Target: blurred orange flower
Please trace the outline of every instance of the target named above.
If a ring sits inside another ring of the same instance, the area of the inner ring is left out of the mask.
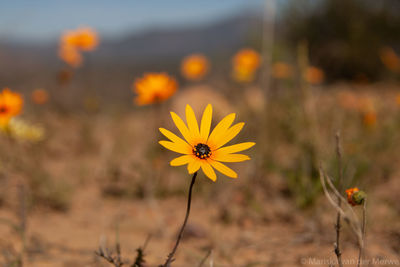
[[[400,58],[391,47],[383,47],[380,51],[380,58],[382,62],[388,70],[395,72],[399,72],[400,70]]]
[[[208,71],[209,69],[209,62],[207,58],[203,55],[201,54],[193,54],[184,58],[182,62],[181,69],[183,76],[189,80],[199,80],[203,78]]]
[[[352,188],[350,188],[346,190],[345,190],[347,197],[348,203],[352,205],[353,206],[358,205],[354,202],[353,195],[354,193],[359,192],[359,189],[356,187]]]
[[[17,115],[21,112],[23,104],[23,100],[20,94],[13,92],[7,88],[4,88],[2,92],[0,94],[0,126],[7,126],[11,118]]]
[[[61,38],[61,43],[64,45],[70,46],[83,51],[91,51],[95,49],[98,45],[99,41],[97,33],[92,29],[88,27],[82,27],[75,30],[71,30],[64,33]]]
[[[42,105],[48,102],[49,96],[47,91],[43,89],[35,89],[32,93],[31,97],[33,102],[36,104],[41,105]]]
[[[97,47],[99,42],[97,33],[92,29],[88,27],[83,27],[75,30],[71,30],[67,31],[61,36],[60,41],[59,53],[59,57],[68,64],[73,67],[79,67],[82,63],[82,56],[79,51],[92,51]]]
[[[287,79],[291,77],[292,77],[293,71],[292,66],[284,62],[277,62],[273,64],[272,69],[272,76],[277,79]]]
[[[370,127],[374,127],[376,125],[377,121],[377,115],[375,111],[372,110],[364,113],[363,114],[363,122],[365,126]]]
[[[324,81],[325,77],[323,70],[313,66],[309,66],[306,70],[304,74],[304,78],[308,83],[313,84],[315,85],[320,84]]]
[[[359,106],[359,100],[355,93],[354,93],[350,91],[341,91],[338,96],[339,102],[342,108],[349,110],[358,110]]]
[[[367,127],[371,128],[375,126],[377,122],[377,114],[373,97],[367,96],[357,97],[353,92],[347,91],[343,91],[339,93],[339,102],[342,107],[348,110],[355,111],[359,113],[362,119],[363,124]]]
[[[400,105],[400,93],[399,93],[396,98],[396,102],[399,107]]]
[[[60,49],[59,50],[59,57],[65,62],[69,65],[73,67],[79,67],[82,63],[82,56],[76,48],[72,46],[68,45],[61,45]]]
[[[362,115],[362,119],[365,126],[370,127],[370,128],[375,126],[377,122],[377,115],[375,106],[374,99],[368,96],[365,96],[361,98],[360,97],[358,107],[359,111]]]
[[[248,82],[253,80],[254,78],[255,71],[259,68],[261,60],[260,54],[256,50],[246,48],[241,50],[234,55],[233,60],[233,76],[236,81],[243,82]]]
[[[146,73],[142,78],[136,79],[133,85],[133,91],[138,95],[135,99],[135,103],[139,105],[146,105],[150,104],[164,101],[171,97],[176,91],[178,86],[176,80],[165,73]]]

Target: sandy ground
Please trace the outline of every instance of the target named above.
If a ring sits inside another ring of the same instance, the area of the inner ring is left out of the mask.
[[[130,262],[135,257],[137,249],[150,237],[145,252],[146,266],[156,266],[163,263],[174,244],[179,227],[182,223],[186,206],[186,194],[189,178],[185,170],[168,166],[168,161],[173,157],[172,153],[157,154],[150,163],[143,164],[144,156],[160,150],[156,141],[161,137],[148,134],[159,126],[172,127],[169,118],[144,110],[117,117],[108,116],[76,117],[55,118],[44,114],[42,119],[49,122],[47,126],[49,137],[40,149],[23,148],[20,152],[27,153],[27,170],[11,173],[2,190],[6,197],[0,208],[0,217],[16,221],[16,184],[34,174],[36,169],[43,166],[55,182],[63,182],[60,193],[72,188],[65,211],[56,211],[44,205],[38,205],[28,210],[26,252],[24,258],[25,266],[55,267],[110,266],[94,254],[99,246],[114,248],[116,234],[118,229],[123,258]],[[195,186],[192,209],[185,237],[178,250],[173,267],[198,266],[204,257],[211,251],[203,266],[255,267],[260,266],[328,266],[335,258],[333,247],[335,236],[334,223],[336,214],[322,194],[311,209],[299,209],[288,194],[284,179],[262,171],[254,178],[253,168],[257,162],[257,152],[250,152],[254,160],[244,164],[238,164],[239,180],[233,181],[221,175],[215,184],[200,174]],[[368,219],[365,266],[400,266],[400,208],[397,195],[400,189],[400,175],[397,171],[369,192]],[[0,226],[0,263],[5,262],[6,251],[21,251],[21,244],[16,231],[3,222]],[[358,254],[356,239],[345,224],[342,236],[342,251],[346,266],[353,266]],[[141,185],[145,196],[135,193],[125,197],[120,191],[136,191]],[[153,184],[166,190],[150,194]],[[258,202],[247,201],[249,191]],[[258,184],[260,180],[264,181],[262,189]],[[37,160],[29,163],[32,158]]]

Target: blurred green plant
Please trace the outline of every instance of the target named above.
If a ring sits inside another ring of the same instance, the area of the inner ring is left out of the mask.
[[[286,28],[284,37],[289,43],[296,45],[303,40],[309,41],[310,60],[312,64],[320,67],[327,73],[328,82],[339,79],[356,80],[375,80],[381,77],[385,69],[381,63],[379,54],[382,47],[389,46],[396,48],[400,46],[400,3],[395,0],[374,1],[368,0],[324,0],[320,1],[297,0],[291,1],[284,13],[283,24]]]

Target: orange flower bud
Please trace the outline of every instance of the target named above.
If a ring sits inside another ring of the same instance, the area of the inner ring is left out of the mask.
[[[366,197],[366,193],[362,191],[361,191],[356,187],[352,188],[350,188],[345,191],[347,195],[347,197],[348,203],[354,206],[363,204],[364,201]]]

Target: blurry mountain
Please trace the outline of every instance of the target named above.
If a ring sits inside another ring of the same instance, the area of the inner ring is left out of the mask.
[[[103,56],[114,57],[119,60],[125,60],[128,58],[135,58],[135,60],[148,60],[162,58],[179,58],[193,52],[200,52],[210,54],[228,53],[228,51],[232,51],[244,45],[249,39],[252,33],[260,28],[260,20],[253,16],[244,16],[234,18],[200,27],[175,29],[156,30],[130,35],[120,40],[111,41],[103,44],[100,50]]]
[[[221,73],[229,76],[230,58],[236,50],[245,46],[254,44],[254,37],[259,38],[261,34],[261,20],[259,16],[249,15],[243,15],[195,27],[184,27],[172,29],[157,29],[136,33],[129,34],[119,39],[108,39],[102,38],[100,45],[96,51],[84,54],[84,63],[76,72],[68,91],[75,92],[70,98],[76,99],[76,93],[90,90],[94,90],[104,98],[131,103],[132,93],[130,89],[135,78],[147,71],[166,71],[179,78],[179,64],[183,57],[194,52],[203,53],[212,58],[213,71],[212,75],[217,76]],[[0,39],[0,87],[8,86],[22,92],[31,90],[38,87],[43,87],[58,90],[56,81],[57,73],[66,66],[57,56],[58,44],[55,42],[41,45],[35,44],[6,42]]]
[[[256,34],[260,35],[260,19],[255,16],[248,15],[230,18],[226,20],[195,27],[174,29],[165,29],[151,30],[139,33],[127,34],[124,38],[110,40],[102,39],[99,48],[93,53],[86,55],[90,57],[90,64],[106,64],[129,65],[137,67],[141,64],[149,65],[147,64],[163,61],[162,66],[167,62],[178,61],[183,57],[190,53],[199,52],[211,55],[226,55],[240,47],[249,43],[251,36]],[[0,70],[8,69],[10,68],[23,70],[34,66],[38,67],[44,65],[53,67],[60,64],[57,54],[57,44],[53,43],[40,45],[27,43],[25,44],[10,42],[0,41]]]

